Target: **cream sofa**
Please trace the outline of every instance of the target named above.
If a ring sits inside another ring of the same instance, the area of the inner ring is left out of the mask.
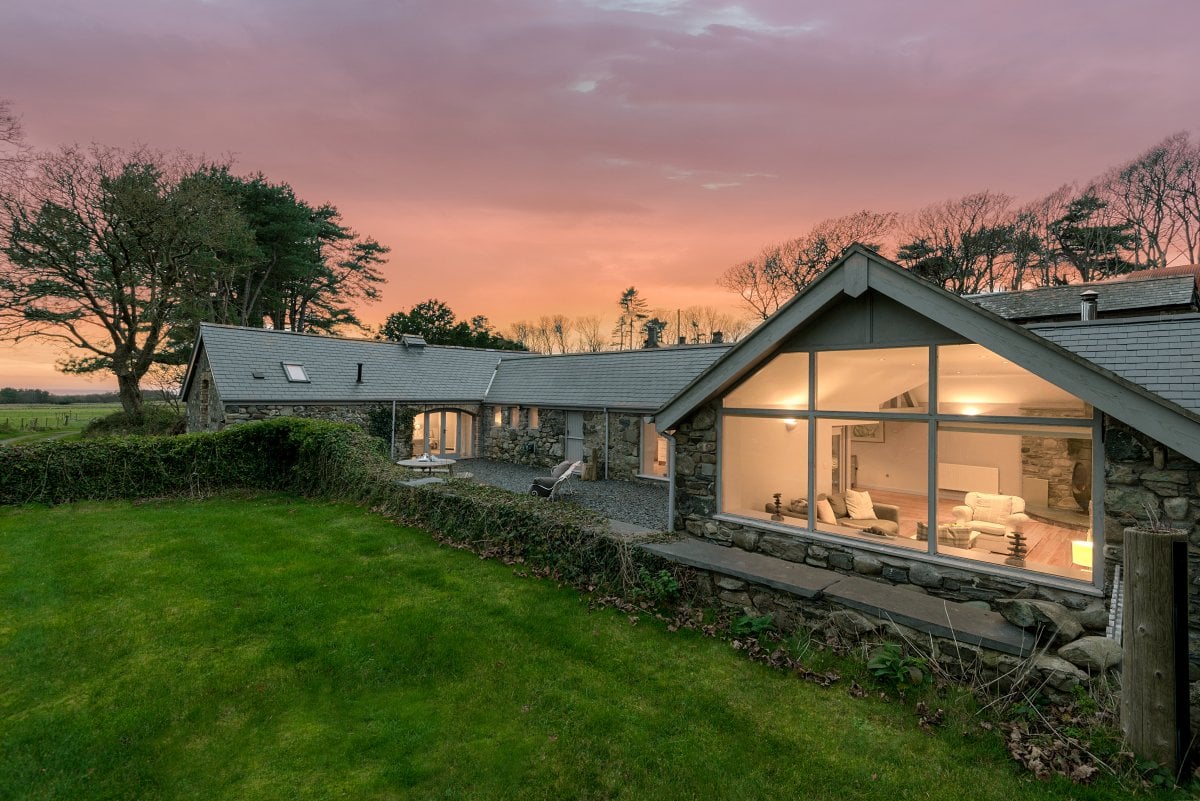
[[[957,526],[968,527],[980,535],[974,546],[1000,552],[1008,552],[1010,543],[1009,534],[1014,531],[1023,532],[1030,518],[1025,514],[1025,500],[1018,496],[968,492],[965,496],[963,505],[955,506],[952,511]]]

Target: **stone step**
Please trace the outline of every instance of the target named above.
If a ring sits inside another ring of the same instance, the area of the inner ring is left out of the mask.
[[[1009,623],[998,613],[855,576],[846,576],[833,571],[801,564],[689,537],[673,541],[642,544],[637,546],[671,561],[765,586],[808,600],[821,599],[923,632],[1004,653],[1024,657],[1033,652],[1035,644],[1033,635]]]

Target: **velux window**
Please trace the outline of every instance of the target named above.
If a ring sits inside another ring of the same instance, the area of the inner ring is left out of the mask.
[[[309,382],[310,380],[303,365],[298,363],[281,363],[288,381],[295,383]]]

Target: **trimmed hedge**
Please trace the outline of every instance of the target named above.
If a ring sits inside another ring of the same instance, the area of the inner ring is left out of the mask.
[[[200,496],[231,490],[265,490],[284,491],[366,505],[405,524],[423,528],[488,555],[527,562],[556,571],[570,581],[604,583],[627,582],[632,570],[631,550],[607,535],[607,522],[586,510],[462,481],[410,487],[400,483],[412,474],[390,463],[379,440],[350,425],[287,417],[231,427],[219,432],[165,437],[112,437],[73,441],[49,441],[0,449],[0,504],[55,504],[84,500],[131,499],[179,495]]]

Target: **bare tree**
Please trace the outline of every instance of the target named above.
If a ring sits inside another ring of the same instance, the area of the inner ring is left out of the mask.
[[[581,352],[601,352],[604,348],[605,338],[602,332],[603,323],[599,315],[586,315],[575,318],[573,325],[576,335],[577,350]]]
[[[561,314],[555,314],[550,317],[550,325],[554,343],[559,353],[565,353],[569,351],[568,340],[572,327],[572,322],[565,316]]]
[[[898,249],[897,258],[916,274],[957,294],[973,294],[984,290],[993,291],[1011,284],[1005,257],[1011,235],[1010,195],[985,191],[929,205],[910,215],[901,226],[908,240]]]
[[[823,220],[802,236],[781,244],[766,247],[756,259],[734,265],[718,278],[718,285],[738,294],[759,318],[765,319],[787,300],[817,278],[821,272],[837,261],[851,245],[858,242],[879,251],[896,226],[897,213],[862,210],[849,215]]]
[[[528,350],[532,350],[530,345],[531,341],[531,325],[526,321],[523,320],[512,323],[509,328],[509,337],[520,344]]]
[[[1138,240],[1134,250],[1134,263],[1150,266],[1165,266],[1182,230],[1182,220],[1177,213],[1181,184],[1188,174],[1190,145],[1187,132],[1179,132],[1168,137],[1128,162],[1110,170],[1097,183],[1092,193],[1107,204],[1107,211],[1129,223]]]

